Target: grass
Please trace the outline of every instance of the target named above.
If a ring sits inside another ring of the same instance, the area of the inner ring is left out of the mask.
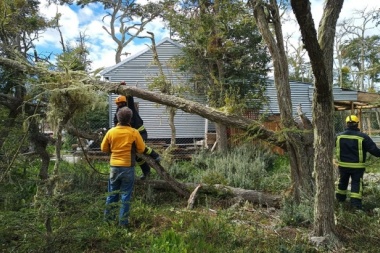
[[[280,209],[260,207],[247,202],[236,202],[217,195],[200,195],[194,209],[187,210],[187,200],[170,191],[157,190],[145,185],[136,185],[133,198],[129,228],[123,228],[105,223],[103,219],[107,176],[98,174],[84,163],[71,164],[62,163],[58,187],[51,198],[47,198],[38,205],[34,204],[38,171],[38,166],[29,166],[27,170],[22,167],[13,170],[0,189],[0,252],[100,252],[205,253],[234,252],[238,253],[263,252],[333,252],[328,249],[311,245],[309,240],[313,219],[312,203],[303,203],[298,206],[287,200]],[[289,168],[287,157],[274,156],[265,151],[261,153],[257,150],[248,157],[245,150],[238,150],[233,153],[222,156],[201,153],[191,161],[173,164],[169,168],[172,175],[184,182],[195,182],[233,184],[236,188],[244,186],[278,194],[289,186],[288,172]],[[380,245],[380,216],[379,205],[380,191],[378,182],[367,182],[364,194],[364,212],[358,213],[338,205],[335,209],[337,229],[345,247],[334,252],[377,252]],[[46,233],[45,220],[50,214],[52,218],[52,233]],[[103,172],[108,170],[108,164],[96,164],[97,169]],[[247,164],[254,164],[255,168],[248,171]],[[378,172],[374,166],[373,172]]]

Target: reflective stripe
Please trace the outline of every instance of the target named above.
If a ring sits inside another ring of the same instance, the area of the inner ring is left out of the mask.
[[[339,166],[349,168],[365,168],[366,164],[364,163],[356,163],[340,162],[340,161],[338,162]]]
[[[148,155],[150,155],[152,152],[152,148],[151,148],[147,146],[146,147],[145,152],[144,153]]]
[[[351,191],[350,196],[350,198],[362,199],[362,195],[359,193],[352,193]]]
[[[336,144],[336,150],[337,158],[339,166],[350,168],[365,168],[366,164],[364,161],[363,148],[363,142],[364,138],[360,136],[352,135],[340,135],[337,137]],[[340,140],[342,139],[346,139],[357,140],[358,142],[358,157],[359,161],[358,163],[346,162],[342,162],[341,160],[340,153],[341,155],[340,144]]]
[[[359,185],[360,185],[359,191],[358,193],[352,192],[350,194],[350,198],[362,199],[363,185],[363,180],[361,177],[360,181]]]
[[[142,126],[137,129],[140,133],[142,131],[145,130],[145,128],[143,124]]]
[[[347,195],[347,192],[349,191],[345,190],[336,189],[336,192],[335,193],[343,195]]]

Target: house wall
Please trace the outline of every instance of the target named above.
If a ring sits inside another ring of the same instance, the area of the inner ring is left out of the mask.
[[[291,95],[293,115],[295,118],[297,115],[297,109],[300,104],[302,109],[302,110],[305,115],[312,121],[312,105],[314,88],[312,84],[308,83],[296,82],[290,82]],[[280,112],[277,99],[277,92],[273,80],[268,80],[268,84],[267,89],[265,94],[269,99],[268,105],[260,112],[262,113],[275,114],[279,114]],[[344,90],[338,87],[333,87],[333,92],[334,102],[343,101],[354,101],[354,102],[358,100],[358,92],[350,90]]]
[[[103,77],[114,83],[125,81],[127,85],[134,86],[143,89],[148,89],[147,85],[151,82],[152,78],[159,76],[159,70],[157,66],[152,63],[153,56],[152,52],[149,48],[131,57],[130,57],[116,65],[106,69],[102,72]],[[168,115],[166,112],[166,107],[155,103],[138,98],[135,98],[135,103],[138,104],[140,116],[144,121],[144,125],[148,132],[148,139],[171,139],[171,130],[168,121]],[[174,120],[176,128],[176,139],[203,139],[205,135],[205,119],[197,115],[186,113],[178,109]],[[169,61],[172,57],[181,53],[180,45],[174,44],[171,40],[167,40],[157,45],[157,50],[159,59],[163,66],[164,74],[176,86],[190,77],[173,72],[168,65]],[[110,127],[113,127],[113,118],[116,111],[115,98],[119,95],[113,94],[109,97],[110,109],[109,117]],[[205,99],[197,97],[196,101],[204,103]]]
[[[291,82],[290,83],[292,106],[294,117],[296,117],[297,113],[297,108],[300,104],[304,114],[311,120],[312,118],[312,107],[313,87],[309,83]],[[268,80],[268,85],[265,94],[268,98],[268,104],[259,112],[271,115],[281,114],[280,113],[277,97],[277,91],[273,80]]]

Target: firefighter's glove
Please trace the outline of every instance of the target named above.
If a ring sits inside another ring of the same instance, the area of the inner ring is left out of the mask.
[[[144,151],[144,154],[148,155],[152,158],[158,163],[162,160],[161,159],[160,155],[151,148],[150,147],[146,147]]]

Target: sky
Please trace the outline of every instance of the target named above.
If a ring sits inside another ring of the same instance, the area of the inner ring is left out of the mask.
[[[69,42],[75,45],[75,40],[82,31],[87,37],[87,45],[90,53],[89,57],[92,62],[91,69],[94,70],[99,68],[108,67],[115,65],[115,52],[116,44],[101,26],[108,26],[108,19],[103,20],[105,13],[102,6],[98,4],[91,4],[83,8],[78,7],[74,5],[54,5],[46,6],[47,0],[41,0],[40,13],[48,18],[54,17],[57,12],[61,14],[61,19],[60,21],[61,29],[65,42]],[[59,34],[57,30],[49,29],[41,35],[39,39],[35,44],[39,53],[51,54],[56,54],[60,52],[62,48],[59,41]],[[380,8],[380,0],[345,0],[342,11],[340,15],[340,19],[352,17],[353,10]],[[155,33],[156,43],[169,36],[169,31],[165,28],[165,24],[160,20],[156,20],[145,27],[147,30]],[[312,0],[311,4],[314,21],[317,27],[322,15],[324,0]],[[131,43],[125,48],[124,52],[129,54],[134,55],[147,48],[146,42],[140,40],[136,40]],[[293,21],[288,21],[283,26],[283,36],[292,35],[293,39],[297,39],[299,36],[297,24]],[[145,0],[138,0],[142,4]],[[291,12],[290,16],[293,16]]]

